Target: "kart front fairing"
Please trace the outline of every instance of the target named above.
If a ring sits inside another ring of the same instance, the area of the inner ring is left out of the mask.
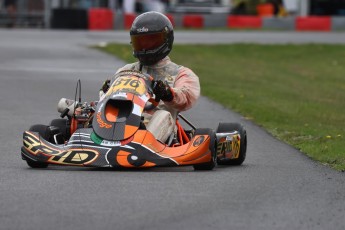
[[[98,103],[93,121],[93,128],[96,134],[104,139],[112,141],[120,141],[132,137],[139,128],[140,126],[142,113],[148,100],[152,97],[151,82],[150,76],[131,71],[126,71],[118,73],[116,76],[104,98]]]
[[[206,162],[211,159],[211,152],[209,148],[210,138],[208,135],[197,135],[188,143],[184,145],[176,147],[170,147],[157,141],[149,131],[145,130],[138,130],[129,143],[125,143],[121,141],[113,141],[103,140],[99,137],[95,137],[92,128],[83,128],[77,130],[72,136],[66,145],[55,145],[41,138],[38,133],[29,131],[24,132],[23,139],[24,145],[22,148],[22,154],[35,161],[43,162],[53,164],[80,166],[109,167],[142,167],[165,166],[190,165]]]

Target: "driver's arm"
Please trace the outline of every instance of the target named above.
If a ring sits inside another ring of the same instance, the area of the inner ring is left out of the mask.
[[[200,95],[200,86],[199,79],[195,73],[191,70],[189,68],[183,67],[182,67],[179,72],[173,87],[174,95],[174,99],[170,102],[165,102],[165,104],[179,111],[184,111],[190,109],[196,102]]]

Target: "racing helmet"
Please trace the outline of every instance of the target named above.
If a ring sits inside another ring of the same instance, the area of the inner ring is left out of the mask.
[[[172,24],[166,16],[161,13],[153,11],[149,11],[140,15],[134,20],[132,25],[130,31],[131,44],[133,49],[133,55],[139,60],[141,64],[146,65],[151,65],[156,63],[168,55],[172,49],[174,37]]]

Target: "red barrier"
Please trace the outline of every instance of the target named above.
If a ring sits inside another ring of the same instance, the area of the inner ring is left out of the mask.
[[[330,31],[332,26],[331,17],[323,16],[325,17],[310,16],[312,17],[297,17],[296,20],[296,30],[301,31]]]
[[[124,17],[124,28],[126,29],[130,29],[132,25],[132,24],[135,19],[137,15],[135,14],[125,14]]]
[[[228,16],[227,25],[231,28],[261,28],[262,26],[262,19],[261,17],[253,16]]]
[[[183,27],[192,28],[203,28],[204,24],[204,18],[200,15],[185,15],[183,18]]]
[[[89,8],[88,14],[89,30],[112,30],[113,28],[113,13],[111,10],[104,8],[91,8],[90,10]]]

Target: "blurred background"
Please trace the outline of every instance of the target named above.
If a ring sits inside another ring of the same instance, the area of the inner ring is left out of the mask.
[[[328,16],[345,17],[345,0],[0,0],[0,27],[13,28],[11,27],[28,28],[36,27],[41,28],[58,28],[81,29],[87,29],[89,24],[90,10],[98,9],[107,10],[102,12],[111,12],[111,16],[114,28],[116,23],[124,24],[126,19],[125,15],[131,15],[153,10],[179,17],[186,14],[198,14],[205,15],[216,18],[220,15],[246,15],[264,17],[280,17],[313,16]]]

